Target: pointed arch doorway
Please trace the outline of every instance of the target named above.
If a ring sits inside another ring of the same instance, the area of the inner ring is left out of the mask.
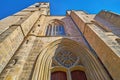
[[[84,80],[111,80],[107,74],[103,67],[99,62],[92,54],[89,50],[89,49],[86,48],[83,43],[77,43],[77,42],[70,39],[65,38],[61,38],[51,43],[45,47],[44,47],[40,53],[36,62],[35,68],[33,73],[32,80],[48,80],[52,79],[54,80],[58,77],[62,77],[63,80],[73,80],[77,79],[78,80],[82,78]],[[77,75],[77,77],[74,76]],[[63,70],[64,67],[64,71]],[[62,70],[63,72],[61,72]],[[68,56],[70,57],[67,57]],[[82,71],[84,72],[81,72]],[[79,77],[80,76],[82,77]]]

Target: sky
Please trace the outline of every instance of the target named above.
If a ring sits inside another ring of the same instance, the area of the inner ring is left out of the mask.
[[[50,2],[50,14],[53,15],[64,15],[66,14],[66,10],[82,10],[86,12],[91,14],[95,14],[101,11],[102,10],[106,10],[114,12],[120,14],[120,0],[0,0],[0,19],[2,19],[15,13],[23,9],[28,7],[29,6],[37,2]]]

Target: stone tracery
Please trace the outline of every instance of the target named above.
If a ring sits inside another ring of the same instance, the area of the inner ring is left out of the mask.
[[[48,25],[47,26],[46,32],[46,36],[64,36],[65,35],[64,24],[62,21],[55,19],[51,21],[50,21]]]
[[[55,60],[63,66],[68,68],[75,64],[75,63],[77,60],[78,59],[76,55],[71,52],[67,50],[63,50],[65,49],[62,50],[56,54],[55,59]]]

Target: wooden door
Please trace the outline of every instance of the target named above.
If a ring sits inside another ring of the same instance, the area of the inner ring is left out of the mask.
[[[53,72],[51,75],[51,80],[67,80],[67,77],[65,72],[59,71],[55,71],[57,72]]]
[[[71,74],[72,80],[87,80],[85,73],[83,71],[75,70],[76,71],[72,71]]]

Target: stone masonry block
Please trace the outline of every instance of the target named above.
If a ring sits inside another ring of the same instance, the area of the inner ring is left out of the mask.
[[[87,24],[85,30],[84,35],[87,40],[92,47],[96,52],[98,56],[102,62],[109,72],[113,78],[115,80],[119,80],[120,78],[120,68],[119,70],[120,66],[120,61],[119,54],[115,50],[117,50],[117,48],[114,50],[112,47],[112,44],[108,45],[106,41],[108,40],[107,36],[103,33],[105,32],[99,31],[99,28],[96,28],[98,27],[92,24]]]
[[[18,48],[22,42],[24,38],[23,34],[21,30],[20,26],[11,26],[10,28],[5,31],[5,32],[1,34],[0,39],[0,56],[1,60],[0,58],[0,64],[2,64],[0,67],[0,74],[1,72],[11,58],[14,54],[15,52]]]

